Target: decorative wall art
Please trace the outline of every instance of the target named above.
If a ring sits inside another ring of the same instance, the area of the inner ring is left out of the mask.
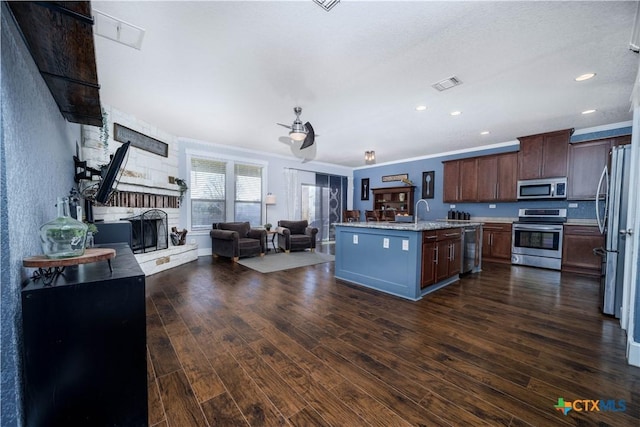
[[[382,176],[382,182],[388,182],[399,181],[408,180],[409,175],[405,173],[406,174],[402,174],[392,175]]]
[[[370,189],[369,184],[369,178],[365,178],[361,179],[361,200],[369,200],[369,193]]]
[[[423,172],[422,177],[422,199],[430,199],[434,198],[434,171],[430,171],[426,172]]]
[[[168,144],[128,128],[117,123],[114,123],[114,140],[121,142],[125,142],[130,141],[133,146],[150,152],[164,157],[168,157]]]

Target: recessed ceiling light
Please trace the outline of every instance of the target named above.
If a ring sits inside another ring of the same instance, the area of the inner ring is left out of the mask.
[[[428,108],[427,107],[423,105],[420,105],[415,108],[417,112],[418,111],[424,111]]]
[[[575,81],[579,82],[587,80],[592,78],[597,74],[595,73],[585,73],[587,74],[583,74],[575,78]]]
[[[582,114],[584,115],[593,113],[597,111],[598,110],[592,109],[588,109],[590,110],[586,110],[581,113]]]
[[[488,131],[483,131],[482,130],[481,135],[487,135],[491,133]]]
[[[461,115],[461,111],[454,111],[450,113],[450,115],[455,116]]]

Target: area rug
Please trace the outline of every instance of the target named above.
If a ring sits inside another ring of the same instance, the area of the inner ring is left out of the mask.
[[[270,253],[261,257],[242,258],[237,262],[242,265],[262,273],[266,273],[283,270],[335,261],[335,255],[316,252],[306,252],[291,252],[287,254],[283,252],[275,253]]]

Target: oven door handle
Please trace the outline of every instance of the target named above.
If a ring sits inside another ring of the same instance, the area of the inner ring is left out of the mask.
[[[557,227],[537,226],[533,227],[529,226],[522,227],[520,226],[513,226],[514,230],[523,231],[562,231],[562,227]]]

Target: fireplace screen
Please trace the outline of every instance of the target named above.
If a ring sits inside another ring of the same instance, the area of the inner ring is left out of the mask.
[[[167,215],[163,210],[153,209],[144,212],[140,215],[123,219],[132,222],[132,251],[135,253],[145,253],[168,248],[168,228]]]

